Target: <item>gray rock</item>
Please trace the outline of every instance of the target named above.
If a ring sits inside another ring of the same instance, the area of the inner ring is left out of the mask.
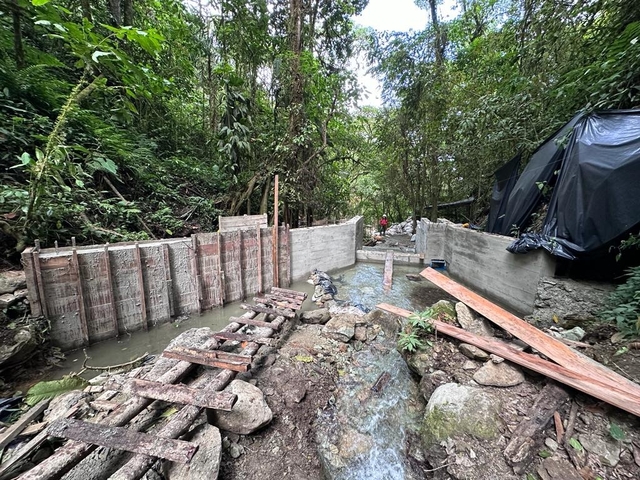
[[[447,300],[441,300],[430,306],[433,313],[433,318],[448,323],[455,324],[456,318],[456,310],[453,303]]]
[[[331,339],[347,343],[354,337],[356,324],[361,322],[362,320],[360,316],[349,314],[343,314],[341,315],[333,316],[325,325],[322,330],[323,335]]]
[[[24,271],[7,271],[5,272],[0,272],[0,295],[8,293],[11,294],[17,290],[26,288],[26,279]]]
[[[475,370],[478,366],[476,363],[471,360],[467,360],[463,365],[462,368],[464,370]]]
[[[37,347],[38,343],[30,328],[24,327],[16,330],[11,342],[7,338],[0,346],[0,364],[3,368],[21,363],[29,358],[31,354]]]
[[[235,380],[223,391],[236,394],[238,399],[231,412],[219,411],[214,411],[211,415],[213,422],[220,428],[227,431],[239,434],[246,435],[250,434],[262,428],[270,423],[274,415],[266,402],[262,391],[258,388],[246,382],[239,380]]]
[[[367,314],[364,320],[367,324],[380,325],[387,336],[394,337],[400,330],[401,326],[401,322],[398,317],[390,314],[381,310],[376,309]]]
[[[363,325],[357,325],[355,328],[354,339],[362,342],[367,341],[367,327]]]
[[[420,392],[426,400],[429,400],[432,395],[437,388],[442,385],[447,383],[448,379],[446,373],[442,371],[438,370],[430,374],[426,374],[421,378],[419,386]]]
[[[572,464],[564,459],[551,457],[543,460],[537,471],[540,476],[543,480],[582,480],[582,476],[578,473]]]
[[[560,337],[573,341],[579,342],[584,338],[586,334],[585,330],[580,327],[574,327],[574,328],[560,332],[558,332]]]
[[[490,359],[489,354],[479,348],[469,344],[463,343],[459,345],[459,351],[463,354],[469,358],[473,360],[475,359],[484,361]]]
[[[452,383],[448,383],[438,387],[431,396],[426,408],[421,431],[421,435],[424,446],[428,449],[450,438],[468,435],[484,439],[493,439],[499,434],[500,418],[498,414],[501,408],[500,401],[485,389]]]
[[[412,353],[402,352],[403,357],[409,368],[412,371],[416,374],[421,377],[427,374],[434,365],[434,358],[432,352],[417,351]]]
[[[554,451],[558,448],[558,444],[556,441],[549,437],[547,437],[544,442],[546,447],[548,448],[552,451]]]
[[[214,480],[218,478],[220,464],[222,451],[222,441],[219,429],[211,425],[203,424],[197,427],[189,434],[188,439],[199,446],[198,450],[191,460],[189,464],[178,464],[171,462],[167,470],[166,476],[167,480]]]
[[[492,337],[495,333],[487,320],[481,317],[480,317],[465,304],[461,302],[455,304],[455,309],[457,316],[458,323],[466,330],[477,335],[487,337]]]
[[[234,459],[238,458],[245,452],[244,447],[236,443],[231,443],[229,447],[229,452],[230,456]]]
[[[504,362],[498,364],[491,362],[487,362],[473,375],[473,379],[478,383],[485,386],[508,387],[518,385],[524,381],[524,376],[520,370],[508,363]]]
[[[325,324],[331,317],[328,308],[322,308],[313,310],[304,312],[303,311],[300,317],[302,323],[311,324]]]
[[[504,362],[505,360],[504,358],[494,354],[490,354],[490,358],[493,363],[498,364]]]
[[[344,315],[352,315],[360,317],[366,316],[367,314],[358,308],[354,306],[342,306],[335,304],[329,307],[329,312],[332,317]]]
[[[580,442],[586,451],[599,457],[600,461],[607,465],[614,467],[617,465],[620,459],[621,449],[618,443],[612,440],[607,439],[595,434],[580,434],[579,437]]]
[[[7,293],[0,295],[0,309],[5,309],[16,303],[20,299],[13,294],[11,293]]]

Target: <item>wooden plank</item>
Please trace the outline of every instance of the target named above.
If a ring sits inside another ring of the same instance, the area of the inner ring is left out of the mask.
[[[239,279],[239,290],[240,298],[245,299],[244,287],[244,283],[243,279],[244,277],[242,270],[242,254],[243,250],[242,245],[242,235],[239,231],[238,234],[233,237],[233,248],[234,256],[236,256],[239,267],[240,272]]]
[[[108,243],[104,245],[104,252],[103,256],[104,260],[104,267],[107,279],[107,289],[106,293],[110,308],[111,321],[113,325],[113,332],[115,337],[119,337],[119,331],[115,298],[113,288],[113,284],[109,249],[109,245]]]
[[[494,354],[567,385],[636,415],[640,417],[640,397],[630,394],[603,381],[599,378],[583,374],[579,370],[564,367],[543,359],[535,355],[524,353],[502,342],[490,338],[478,336],[457,327],[435,320],[433,324],[437,331]],[[378,304],[377,308],[408,319],[412,312],[387,304]]]
[[[384,292],[389,292],[392,286],[393,272],[393,263],[394,253],[391,249],[386,252],[385,263],[383,281]]]
[[[272,293],[276,293],[284,296],[288,296],[294,298],[300,298],[304,301],[308,296],[306,293],[288,289],[275,287],[272,287],[271,290]]]
[[[43,299],[40,296],[40,292],[35,268],[34,249],[29,246],[21,255],[23,264],[25,269],[25,275],[31,314],[34,318],[43,315],[42,304]]]
[[[143,329],[147,332],[148,328],[147,313],[144,286],[140,248],[140,247],[137,241],[134,246],[134,259],[139,290],[140,296],[139,298],[141,310],[141,321]]]
[[[124,392],[147,398],[185,405],[193,405],[204,408],[227,411],[231,411],[237,400],[237,395],[226,392],[208,392],[201,389],[196,389],[188,387],[184,385],[171,385],[138,379],[132,379],[125,383],[124,388]]]
[[[79,265],[77,249],[74,247],[72,251],[71,268],[76,280],[76,299],[83,341],[84,345],[89,345],[89,335],[83,290],[82,277]],[[72,240],[75,243],[74,237]]]
[[[612,388],[629,393],[635,398],[640,399],[640,386],[580,353],[514,315],[459,284],[442,274],[430,268],[422,270],[421,275],[490,320],[557,363],[569,369],[576,371],[589,378],[597,378],[599,382],[610,385]]]
[[[270,328],[277,330],[279,329],[279,326],[275,325],[271,322],[267,322],[245,318],[239,317],[231,317],[229,321],[239,323],[245,325],[251,325],[259,327]]]
[[[90,444],[152,456],[184,464],[189,462],[198,449],[197,444],[180,440],[170,439],[133,431],[123,427],[112,427],[71,419],[59,419],[51,424],[48,431],[51,436],[68,439]]]
[[[238,230],[248,230],[257,225],[267,228],[268,222],[267,214],[262,214],[260,215],[249,215],[225,217],[219,215],[219,231],[223,233],[226,232]]]
[[[173,282],[171,276],[171,271],[169,251],[168,245],[165,243],[162,244],[163,254],[163,265],[165,273],[165,279],[167,295],[167,300],[169,307],[171,317],[174,317],[176,315],[175,308],[175,304],[173,294]]]
[[[279,268],[278,262],[279,258],[278,251],[278,228],[279,220],[278,216],[279,212],[279,201],[278,197],[279,193],[279,177],[276,173],[275,177],[274,198],[274,212],[272,250],[273,274],[273,286],[279,287]]]
[[[222,266],[222,240],[220,232],[218,230],[217,235],[217,244],[218,248],[217,261],[218,273],[220,281],[220,285],[221,305],[223,305],[226,298],[226,293],[225,278]]]
[[[198,266],[198,251],[197,238],[195,235],[191,235],[192,246],[189,250],[191,269],[193,279],[195,287],[195,300],[196,310],[198,314],[202,314],[202,296],[201,279]]]
[[[295,306],[298,310],[302,305],[304,301],[303,299],[287,297],[283,295],[277,294],[266,294],[259,297],[253,297],[262,300],[266,300],[284,303]]]
[[[223,332],[212,335],[218,340],[232,341],[247,342],[252,342],[258,344],[265,345],[269,345],[269,346],[273,344],[273,339],[269,338],[260,337],[256,337],[249,335],[245,334],[233,333],[221,333]]]
[[[271,314],[275,316],[282,316],[286,318],[294,318],[296,313],[291,310],[277,309],[265,307],[256,306],[242,303],[241,306],[243,309],[261,313]]]
[[[177,354],[191,355],[196,357],[201,356],[207,358],[227,361],[246,364],[250,364],[253,360],[253,356],[244,355],[217,350],[213,350],[191,347],[174,346],[173,348],[165,350],[162,354],[169,352]]]
[[[259,304],[267,305],[273,308],[294,310],[295,311],[300,309],[301,305],[296,303],[292,303],[285,301],[274,299],[268,296],[263,296],[261,297],[253,297],[253,301]]]
[[[46,409],[51,399],[47,399],[41,401],[24,414],[22,417],[4,431],[0,437],[0,450],[7,446],[10,442],[16,438],[20,432],[21,432]]]
[[[49,422],[40,422],[38,423],[32,424],[26,427],[23,431],[18,434],[19,437],[26,436],[31,436],[39,434],[39,433],[47,427],[48,423]]]
[[[256,224],[257,242],[257,292],[262,294],[262,251],[261,232],[261,228],[260,224]]]

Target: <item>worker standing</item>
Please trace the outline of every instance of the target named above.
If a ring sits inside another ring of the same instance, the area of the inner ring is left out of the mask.
[[[380,220],[379,222],[380,230],[381,235],[385,236],[386,235],[386,231],[388,224],[388,222],[386,214],[384,214]]]

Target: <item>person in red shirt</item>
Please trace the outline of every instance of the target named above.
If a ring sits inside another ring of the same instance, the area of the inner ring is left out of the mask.
[[[386,214],[384,215],[383,215],[379,222],[380,227],[380,231],[383,236],[384,236],[388,225],[388,222]]]

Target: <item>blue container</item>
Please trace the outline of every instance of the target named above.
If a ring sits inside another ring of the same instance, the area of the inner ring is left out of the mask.
[[[441,271],[445,271],[447,266],[447,262],[443,259],[431,259],[429,266],[434,269],[437,270]]]

